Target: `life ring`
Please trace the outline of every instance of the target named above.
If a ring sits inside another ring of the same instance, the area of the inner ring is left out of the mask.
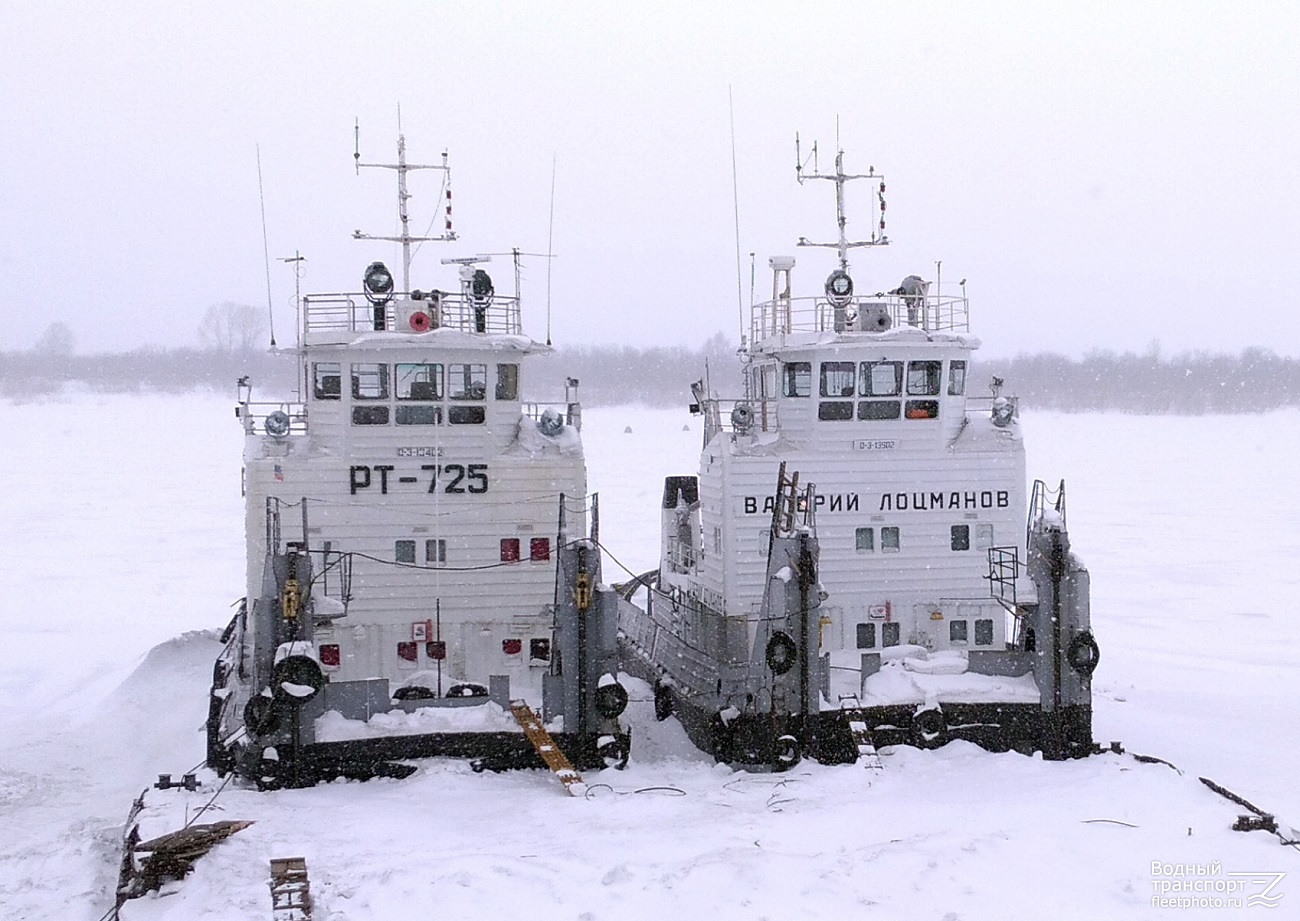
[[[660,682],[656,682],[654,689],[654,711],[656,719],[661,722],[667,719],[673,714],[674,704],[671,689]]]
[[[946,731],[946,718],[942,710],[934,707],[917,711],[913,716],[912,727],[915,738],[915,743],[920,747],[932,747],[942,744],[943,737]]]
[[[787,634],[783,632],[777,632],[771,637],[766,646],[765,653],[765,660],[769,668],[777,675],[784,675],[794,667],[798,654],[797,647],[793,639]]]
[[[611,719],[615,718],[625,710],[628,702],[628,692],[619,682],[615,681],[598,687],[594,695],[594,705],[597,712],[606,717]]]
[[[1100,656],[1099,647],[1090,631],[1085,631],[1075,635],[1067,648],[1066,658],[1071,667],[1082,676],[1087,677],[1091,675],[1098,665]]]

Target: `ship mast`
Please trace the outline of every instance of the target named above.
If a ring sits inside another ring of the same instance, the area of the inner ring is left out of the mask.
[[[797,245],[804,246],[835,248],[838,253],[841,272],[848,273],[848,251],[853,248],[868,246],[886,245],[890,242],[884,232],[885,224],[884,213],[886,209],[884,176],[875,172],[870,166],[867,174],[846,174],[843,170],[843,150],[838,150],[835,159],[835,172],[827,174],[819,171],[817,163],[817,146],[814,142],[810,158],[813,162],[813,171],[804,172],[805,161],[801,159],[799,138],[796,133],[796,174],[800,185],[807,179],[821,179],[832,181],[835,185],[838,232],[838,240],[834,242],[813,242],[804,237],[799,237]],[[879,210],[879,228],[873,230],[869,240],[851,241],[846,236],[847,221],[844,203],[844,187],[847,182],[859,179],[879,179],[877,195]]]
[[[361,163],[359,148],[359,123],[356,129],[356,143],[354,157],[357,173],[362,167],[396,170],[398,183],[398,203],[401,232],[400,236],[389,236],[365,234],[358,230],[353,233],[353,239],[398,242],[402,243],[403,263],[403,291],[409,293],[411,289],[410,284],[411,243],[450,241],[456,240],[457,236],[452,228],[449,186],[446,194],[447,200],[445,230],[442,235],[430,237],[410,235],[407,202],[412,196],[407,187],[407,172],[415,170],[443,170],[448,187],[450,174],[447,151],[442,152],[442,161],[441,165],[413,164],[406,162],[406,151],[404,134],[398,134],[397,163]]]

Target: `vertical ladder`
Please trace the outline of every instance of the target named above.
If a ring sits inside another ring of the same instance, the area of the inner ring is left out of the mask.
[[[579,774],[544,727],[540,720],[524,700],[512,700],[510,704],[512,713],[523,730],[525,736],[532,744],[543,761],[554,773],[569,794],[575,796],[585,795],[587,787]]]
[[[852,695],[840,697],[841,712],[848,726],[850,734],[857,747],[859,761],[866,769],[883,770],[883,766],[857,696]]]
[[[300,857],[289,858],[273,858],[270,862],[270,886],[272,899],[273,921],[312,921],[312,903],[305,859]]]

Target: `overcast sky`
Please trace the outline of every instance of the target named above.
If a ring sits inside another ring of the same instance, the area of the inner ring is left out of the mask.
[[[306,255],[304,292],[354,290],[370,259],[401,263],[391,245],[351,241],[352,229],[391,234],[396,225],[392,174],[352,170],[354,119],[360,119],[363,160],[392,160],[399,108],[412,160],[432,163],[449,151],[458,243],[427,245],[415,261],[413,287],[454,287],[454,277],[437,258],[511,249],[546,252],[553,157],[556,162],[552,323],[556,343],[698,344],[719,330],[735,338],[739,326],[728,91],[733,95],[744,301],[749,304],[749,252],[757,253],[759,295],[770,290],[769,255],[796,254],[795,293],[819,293],[834,252],[794,248],[798,236],[828,240],[835,234],[832,186],[794,181],[794,133],[819,142],[828,166],[838,128],[847,168],[886,174],[890,246],[856,253],[852,269],[860,291],[893,287],[908,273],[934,280],[939,259],[946,294],[966,277],[974,327],[992,356],[1052,350],[1079,356],[1092,349],[1237,350],[1253,344],[1300,356],[1300,305],[1292,287],[1300,241],[1300,191],[1295,176],[1300,127],[1300,3],[897,3],[684,5],[568,4],[79,2],[4,0],[0,15],[0,349],[27,348],[56,319],[73,327],[80,352],[195,343],[198,320],[213,302],[267,303],[256,155],[260,144],[270,258]],[[526,329],[546,336],[546,260],[526,264]],[[271,277],[279,341],[293,341],[292,272],[273,260]],[[433,217],[439,180],[431,173],[413,176],[412,222],[422,232]],[[850,235],[869,233],[871,190],[864,182],[849,189]],[[503,292],[512,288],[507,262],[489,266]]]

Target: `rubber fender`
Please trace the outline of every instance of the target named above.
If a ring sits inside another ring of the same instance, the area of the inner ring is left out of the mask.
[[[663,721],[669,718],[674,712],[674,703],[671,689],[660,682],[656,682],[654,689],[654,709],[656,720]]]
[[[596,689],[594,696],[594,708],[603,716],[612,719],[620,715],[626,708],[628,701],[628,694],[625,688],[616,681],[601,686]]]
[[[1100,655],[1098,644],[1090,631],[1085,631],[1075,635],[1067,647],[1066,658],[1071,667],[1082,676],[1087,677],[1091,675],[1099,663]]]
[[[942,710],[936,708],[922,709],[913,716],[912,727],[918,746],[924,747],[934,745],[942,744],[943,737],[946,732],[946,718]]]
[[[277,701],[293,706],[302,706],[315,697],[325,683],[325,677],[318,662],[309,656],[299,655],[291,655],[283,659],[275,665],[272,682],[273,691]],[[295,690],[291,691],[285,685],[293,685]],[[308,687],[309,692],[301,691]]]
[[[275,732],[280,727],[280,719],[278,707],[273,699],[262,695],[256,695],[249,700],[244,709],[243,714],[245,725],[251,735],[256,736]]]
[[[769,668],[777,675],[784,675],[794,667],[798,655],[796,643],[789,635],[783,632],[775,632],[767,643],[765,651],[765,660]]]

